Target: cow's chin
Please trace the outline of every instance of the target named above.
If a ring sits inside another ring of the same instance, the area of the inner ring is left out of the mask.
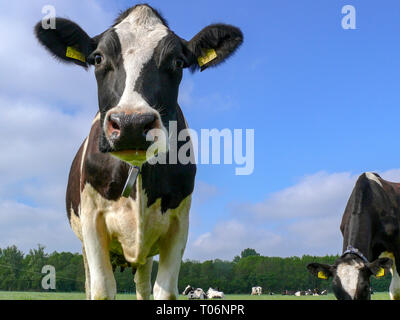
[[[146,150],[124,150],[120,151],[114,151],[110,152],[113,156],[119,159],[132,165],[141,167],[143,163],[145,163],[147,159],[146,158]]]

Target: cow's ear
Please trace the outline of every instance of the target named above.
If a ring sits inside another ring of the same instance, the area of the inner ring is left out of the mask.
[[[382,277],[386,275],[389,271],[392,266],[393,262],[390,258],[380,258],[368,264],[367,266],[371,273],[377,277]]]
[[[202,71],[209,67],[213,67],[219,64],[231,56],[243,42],[243,35],[240,29],[231,25],[219,24],[212,24],[214,25],[207,26],[191,39],[187,44],[191,56],[189,60],[189,64],[192,71],[199,69]]]
[[[313,275],[321,279],[328,279],[328,278],[333,276],[335,267],[332,265],[323,264],[317,263],[311,263],[307,265],[307,267],[308,271]]]
[[[53,55],[61,61],[69,63],[74,63],[87,69],[88,65],[87,59],[90,54],[95,48],[95,41],[90,37],[87,34],[79,25],[67,19],[61,18],[56,18],[55,23],[55,28],[44,29],[41,22],[37,23],[34,29],[35,34],[39,42]]]

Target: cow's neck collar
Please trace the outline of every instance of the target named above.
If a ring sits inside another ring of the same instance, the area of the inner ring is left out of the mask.
[[[134,165],[130,165],[127,181],[126,182],[122,192],[122,197],[128,198],[130,195],[134,185],[140,173],[140,167]]]
[[[343,257],[348,254],[353,254],[357,256],[362,259],[365,263],[369,263],[368,259],[364,256],[360,250],[350,245],[349,245],[346,250],[342,255],[341,257]]]

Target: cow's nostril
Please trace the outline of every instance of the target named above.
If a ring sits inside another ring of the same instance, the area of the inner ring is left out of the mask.
[[[120,129],[119,125],[115,122],[114,121],[110,121],[111,123],[112,128],[116,130],[120,130]]]
[[[120,121],[120,117],[118,115],[112,114],[111,114],[108,119],[108,133],[110,137],[110,138],[115,139],[119,138],[121,131]]]

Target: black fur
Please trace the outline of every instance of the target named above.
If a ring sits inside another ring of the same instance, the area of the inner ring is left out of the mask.
[[[83,54],[87,58],[96,46],[95,41],[91,39],[81,27],[75,23],[67,19],[61,18],[56,18],[56,29],[43,29],[41,21],[37,23],[34,29],[35,34],[40,43],[55,57],[62,62],[74,63],[87,69],[88,63],[81,62],[80,60],[73,59],[66,56],[67,47],[69,46],[73,47]]]
[[[204,49],[215,49],[218,57],[201,68],[202,71],[209,67],[213,67],[219,64],[231,56],[240,46],[243,42],[243,35],[240,29],[231,25],[221,24],[214,24],[204,28],[194,37],[189,41],[188,46],[190,50],[196,59],[196,61],[192,61],[191,70],[194,71],[198,69],[197,58],[201,56]]]

